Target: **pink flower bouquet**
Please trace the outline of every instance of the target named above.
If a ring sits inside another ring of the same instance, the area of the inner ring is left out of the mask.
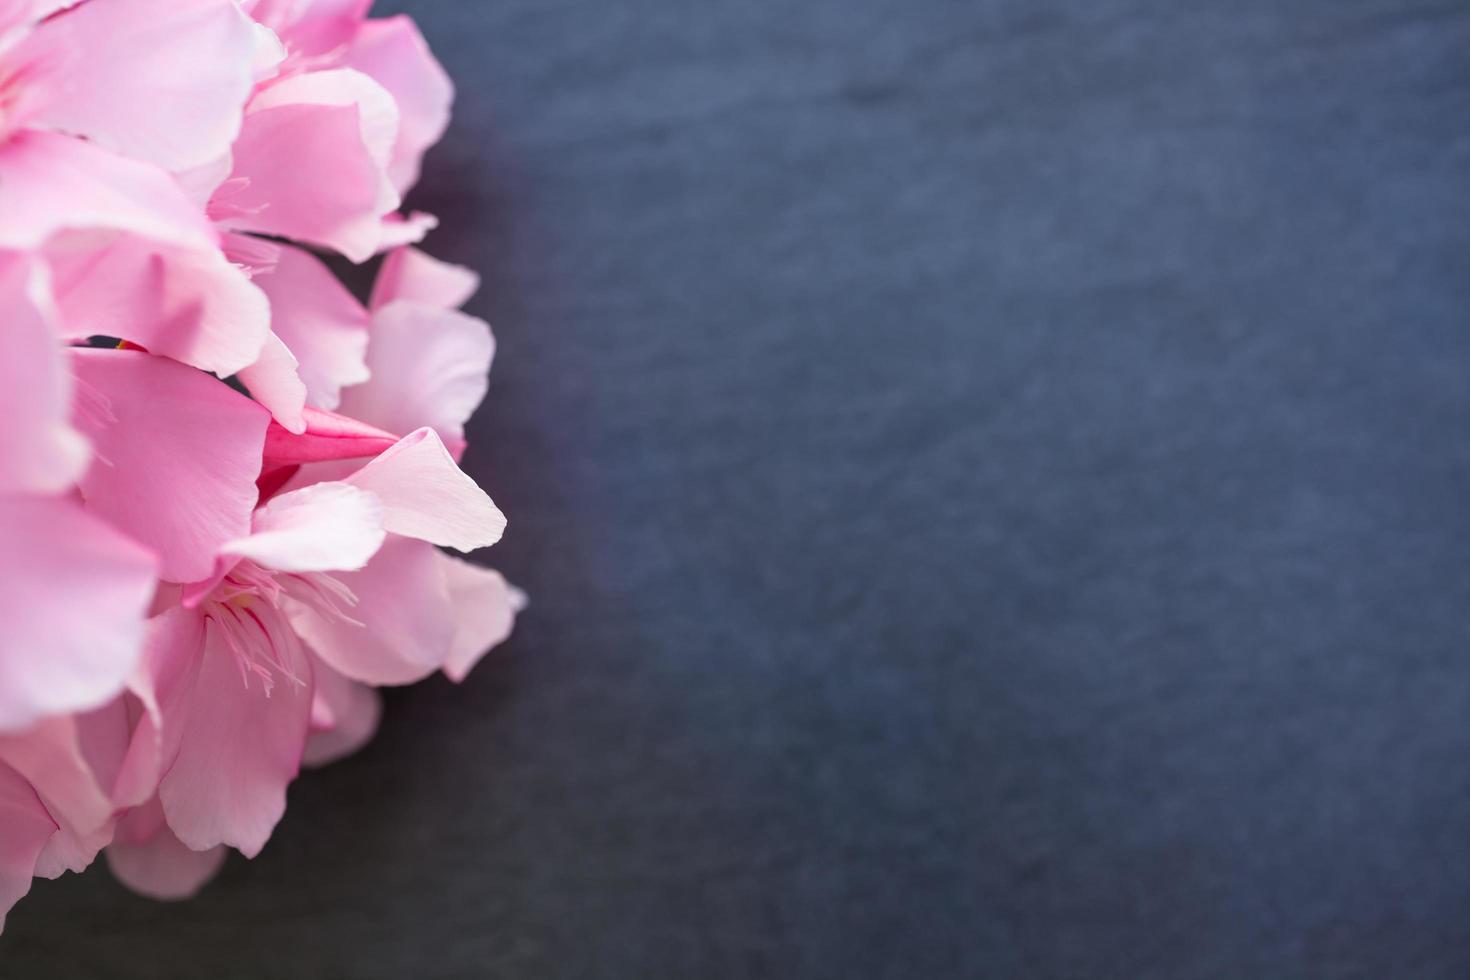
[[[360,748],[378,723],[377,686],[411,683],[439,670],[456,681],[509,632],[523,597],[497,574],[442,552],[494,545],[506,522],[488,496],[458,468],[466,421],[483,397],[495,343],[485,323],[458,311],[478,280],[413,248],[435,221],[398,208],[448,121],[453,87],[408,18],[368,19],[366,0],[0,0],[0,417],[0,844],[0,921],[36,877],[84,870],[100,852],[127,886],[160,899],[191,895],[219,868],[228,847],[254,857],[283,814],[286,788],[302,765],[322,765]],[[364,308],[309,249],[336,251],[355,263],[384,254],[371,302]]]

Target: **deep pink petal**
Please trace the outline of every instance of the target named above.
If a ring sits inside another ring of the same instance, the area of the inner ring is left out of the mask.
[[[4,496],[0,498],[0,622],[0,731],[16,731],[50,715],[92,708],[117,695],[139,659],[144,633],[144,620],[155,586],[155,558],[67,498]]]
[[[409,434],[344,481],[375,493],[384,505],[384,527],[390,532],[465,551],[492,545],[499,540],[507,524],[504,516],[483,491],[459,469],[434,430],[425,427]]]
[[[235,659],[213,622],[208,624],[205,651],[188,707],[178,756],[158,792],[171,829],[188,848],[201,851],[226,843],[252,858],[259,853],[284,811],[286,787],[298,772],[306,737],[311,705],[311,667],[299,649],[280,651],[302,684],[281,678],[267,694],[256,681],[247,685]]]
[[[295,434],[273,424],[267,431],[263,454],[266,469],[312,462],[363,458],[375,456],[394,445],[398,437],[368,424],[333,412],[308,407],[303,410],[304,431]]]
[[[292,621],[299,634],[324,662],[349,678],[376,685],[413,683],[440,669],[450,654],[455,632],[452,606],[437,550],[422,542],[390,536],[371,562],[361,571],[335,574],[335,578],[352,590],[359,601],[349,614],[363,625],[323,617],[305,608],[292,614]]]
[[[185,583],[210,576],[219,545],[248,535],[268,414],[263,408],[216,379],[171,361],[137,352],[93,349],[74,351],[73,364],[80,383],[102,400],[100,410],[78,412],[77,425],[91,438],[98,456],[79,485],[90,509],[158,553],[163,579]]]
[[[516,615],[526,604],[525,594],[507,583],[501,574],[448,555],[439,553],[454,610],[455,636],[450,656],[444,666],[444,673],[456,683],[462,682],[477,662],[492,648],[505,641],[513,630]]]
[[[26,43],[67,56],[67,65],[47,105],[31,123],[81,135],[113,150],[175,171],[197,166],[226,152],[239,130],[242,109],[251,90],[256,28],[235,4],[218,0],[131,0],[127,2],[90,2],[40,25]]]

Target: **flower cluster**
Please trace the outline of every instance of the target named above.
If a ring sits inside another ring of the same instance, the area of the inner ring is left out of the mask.
[[[408,18],[367,19],[370,0],[0,0],[0,621],[0,921],[36,877],[83,870],[102,852],[116,876],[138,892],[164,898],[190,895],[217,870],[228,847],[254,857],[272,834],[297,771],[354,752],[378,724],[377,686],[410,683],[440,670],[456,681],[509,632],[523,597],[497,574],[446,554],[495,544],[506,520],[459,466],[466,420],[482,399],[495,344],[485,323],[457,311],[477,286],[476,276],[415,249],[435,219],[400,213],[400,202],[447,123],[453,87]],[[313,252],[334,251],[354,263],[384,256],[369,304],[361,305]]]

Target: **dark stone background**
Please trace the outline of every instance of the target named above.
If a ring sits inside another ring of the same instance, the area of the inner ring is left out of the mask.
[[[496,324],[502,352],[468,465],[511,516],[510,534],[488,557],[534,596],[515,639],[460,689],[440,681],[392,694],[381,738],[356,759],[300,780],[277,838],[255,863],[237,859],[195,903],[163,907],[126,895],[103,870],[36,887],[0,941],[4,977],[429,978],[1467,977],[1470,973],[1470,119],[1470,10],[1459,0],[752,0],[731,4],[644,0],[424,0],[381,7],[412,10],[462,88],[456,123],[415,202],[444,216],[431,248],[488,273],[473,309]]]

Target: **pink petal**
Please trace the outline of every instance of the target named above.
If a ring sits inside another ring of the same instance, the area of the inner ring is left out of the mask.
[[[126,339],[151,352],[227,377],[257,361],[270,334],[271,311],[266,295],[216,249],[186,249],[133,236],[72,232],[54,238],[46,251],[55,279],[54,287],[64,335],[75,340],[98,334]]]
[[[288,431],[299,434],[305,430],[306,424],[303,413],[307,397],[307,389],[299,373],[298,360],[277,334],[271,332],[255,363],[238,372],[238,378],[254,399],[269,410],[277,423]]]
[[[74,228],[123,231],[183,247],[208,250],[216,247],[217,235],[210,223],[166,173],[154,166],[122,157],[81,140],[42,131],[24,131],[0,144],[0,248],[30,250],[41,246],[56,233]]]
[[[396,300],[407,300],[445,309],[454,309],[463,306],[479,288],[480,276],[470,269],[438,260],[416,248],[404,247],[388,253],[384,259],[372,291],[370,307],[375,310]]]
[[[0,0],[0,101],[6,108],[0,119],[0,142],[31,126],[33,120],[59,96],[65,83],[65,73],[72,59],[68,52],[53,50],[36,43],[36,32],[31,27],[36,18],[31,0]]]
[[[303,250],[281,245],[274,269],[254,279],[270,300],[273,328],[298,360],[309,404],[316,408],[337,409],[342,386],[360,384],[369,377],[365,357],[368,344],[368,313],[320,260]]]
[[[224,227],[278,235],[337,250],[357,263],[373,256],[381,239],[381,217],[397,208],[399,198],[385,176],[398,116],[390,96],[372,80],[357,72],[338,70],[295,76],[269,86],[252,101],[234,149],[234,176],[245,182],[227,198],[230,214],[218,218]],[[284,158],[292,161],[290,168],[279,165]]]
[[[292,623],[309,646],[326,664],[350,678],[374,685],[414,683],[440,668],[450,652],[456,630],[447,587],[436,549],[422,542],[389,537],[372,561],[361,571],[333,575],[356,594],[358,603],[349,613],[362,624],[324,618],[305,608],[292,614]]]
[[[198,166],[174,174],[178,186],[192,204],[202,211],[205,211],[216,193],[229,178],[233,167],[233,155],[227,152],[218,157]]]
[[[455,454],[464,451],[463,425],[485,397],[496,344],[487,323],[462,313],[407,301],[395,301],[375,311],[368,354],[370,381],[344,391],[341,408],[343,413],[391,431],[406,432],[425,426],[434,429]]]
[[[456,683],[462,682],[473,667],[491,648],[505,641],[512,632],[516,615],[526,604],[525,594],[508,584],[498,572],[440,553],[439,560],[443,567],[455,613],[456,632],[451,653],[444,667],[445,674]]]
[[[372,77],[391,93],[399,109],[400,124],[388,173],[399,193],[405,192],[418,180],[423,154],[442,137],[448,126],[455,90],[447,74],[433,55],[414,22],[405,15],[364,22],[346,54],[346,64]]]
[[[265,568],[288,572],[355,570],[364,566],[380,547],[384,539],[382,506],[374,495],[343,482],[321,483],[278,496],[256,511],[250,536],[224,545],[220,554],[254,561]]]
[[[85,472],[91,449],[69,423],[72,383],[66,358],[54,331],[55,314],[49,295],[44,265],[0,252],[0,307],[6,319],[6,348],[0,360],[0,417],[6,421],[0,428],[0,493],[55,493],[66,489]]]
[[[139,659],[144,632],[144,619],[155,588],[155,563],[152,556],[68,499],[25,496],[0,496],[0,648],[0,731],[23,729],[44,717],[94,707],[117,695]]]
[[[9,30],[14,27],[28,26],[32,23],[31,9],[36,0],[0,0],[0,30]]]
[[[292,75],[262,88],[251,100],[248,111],[254,113],[285,106],[312,105],[356,108],[359,126],[358,141],[379,168],[385,171],[390,164],[399,127],[399,112],[391,93],[365,73],[345,68],[338,68]],[[381,190],[382,215],[398,206],[399,196],[384,175]]]
[[[6,913],[29,891],[39,856],[58,828],[29,782],[11,767],[0,762],[0,930],[3,930]]]
[[[135,805],[153,796],[164,773],[172,766],[179,749],[187,698],[193,690],[205,642],[204,616],[191,610],[175,607],[149,620],[142,661],[129,680],[128,688],[139,706],[138,717],[126,755],[120,767],[114,793],[120,805]]]
[[[507,523],[504,516],[483,491],[459,469],[434,430],[425,427],[409,434],[344,481],[375,493],[384,505],[384,527],[390,532],[463,551],[492,545],[499,540]]]
[[[66,871],[83,872],[112,837],[115,805],[106,787],[89,762],[83,743],[82,724],[75,716],[57,716],[49,719],[22,735],[0,736],[0,760],[29,780],[58,826],[58,832],[49,840],[37,860],[35,875],[53,879]]]
[[[279,35],[296,58],[307,58],[325,55],[347,44],[366,16],[373,0],[314,0],[305,4],[299,0],[246,0],[243,7],[256,19]]]
[[[379,251],[387,251],[418,243],[431,231],[438,227],[439,221],[434,215],[419,211],[415,211],[406,216],[396,212],[388,214],[382,219],[379,231],[380,238],[377,247]]]
[[[286,787],[298,772],[307,732],[311,703],[310,666],[299,650],[280,651],[303,684],[282,680],[267,694],[256,684],[246,685],[233,655],[212,622],[208,624],[205,651],[188,707],[178,757],[161,784],[159,794],[170,828],[187,847],[201,851],[226,843],[252,858],[259,853],[284,811]]]
[[[256,23],[254,33],[254,49],[252,55],[252,72],[255,83],[260,84],[274,77],[280,73],[288,55],[286,47],[277,34],[265,25]]]
[[[316,681],[311,732],[308,738],[303,765],[312,769],[324,766],[354,753],[364,746],[377,730],[382,708],[380,694],[371,686],[349,679],[318,659],[313,665],[313,674]]]
[[[397,437],[360,421],[325,410],[306,408],[302,412],[305,428],[301,433],[293,433],[273,424],[267,431],[263,455],[266,469],[317,461],[352,459],[376,456],[396,443]]]
[[[199,165],[225,152],[239,131],[241,112],[252,86],[252,61],[256,42],[254,25],[234,4],[217,0],[131,0],[127,3],[90,2],[38,26],[29,43],[72,56],[54,97],[32,123],[84,136],[116,151],[175,171]]]
[[[211,575],[218,546],[248,534],[257,492],[254,481],[259,473],[268,413],[257,404],[212,377],[168,360],[135,352],[91,349],[74,351],[72,364],[81,384],[104,400],[101,411],[79,413],[76,424],[92,439],[98,456],[79,485],[90,509],[158,553],[163,579],[188,583]]]
[[[105,850],[110,870],[119,881],[135,892],[159,900],[180,900],[194,896],[221,868],[228,850],[221,845],[198,852],[184,845],[167,826],[161,803],[155,798],[144,806],[130,812],[119,821],[115,839]]]

